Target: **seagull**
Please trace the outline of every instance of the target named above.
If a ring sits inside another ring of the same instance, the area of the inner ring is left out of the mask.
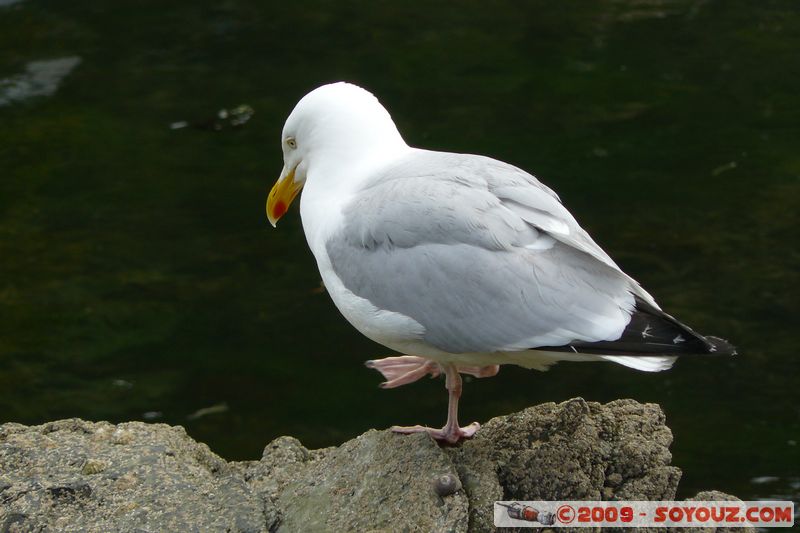
[[[609,361],[646,372],[670,369],[677,356],[687,354],[736,354],[733,346],[723,339],[699,334],[664,312],[649,294],[599,247],[561,202],[557,194],[525,170],[485,156],[424,150],[406,144],[387,110],[372,93],[351,83],[339,82],[318,87],[303,97],[288,116],[282,131],[283,170],[268,196],[266,212],[274,227],[301,190],[300,211],[304,232],[325,286],[338,310],[361,334],[401,355],[366,362],[385,377],[382,388],[393,388],[444,373],[449,402],[445,427],[393,426],[398,433],[424,432],[449,444],[473,436],[479,428],[477,421],[461,428],[457,416],[463,373],[480,378],[496,375],[502,363],[543,371],[558,361]]]

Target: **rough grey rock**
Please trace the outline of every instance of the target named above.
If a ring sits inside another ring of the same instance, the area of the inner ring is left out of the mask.
[[[454,447],[442,447],[426,435],[400,435],[374,429],[335,448],[308,450],[293,437],[280,437],[267,445],[260,460],[228,463],[188,437],[183,428],[134,422],[116,425],[65,420],[34,427],[11,424],[0,425],[0,533],[8,531],[336,531],[481,532],[494,530],[492,502],[499,499],[673,499],[681,471],[670,464],[671,433],[658,406],[623,399],[603,405],[577,398],[560,404],[547,403],[489,421],[474,438]],[[698,494],[697,499],[725,499],[734,497],[715,492]]]
[[[245,478],[258,480],[269,479],[275,471],[275,465],[288,455],[314,465],[300,470],[290,462],[284,472],[278,473],[275,485],[261,485],[274,499],[284,515],[278,531],[425,531],[459,532],[467,530],[468,500],[462,490],[443,497],[436,494],[435,485],[438,477],[445,474],[457,475],[455,468],[445,453],[429,436],[421,434],[405,436],[383,431],[371,430],[337,448],[330,448],[317,455],[306,455],[293,443],[281,442],[279,447],[269,446],[262,461],[244,465]]]
[[[93,423],[71,418],[34,427],[11,424],[0,425],[0,531],[231,531],[254,532],[267,531],[278,519],[277,511],[251,489],[247,484],[225,461],[214,454],[206,446],[191,439],[181,427],[135,422],[113,425],[106,422]]]
[[[679,469],[670,465],[671,455],[668,448],[673,438],[660,407],[654,404],[641,404],[632,400],[619,400],[603,405],[578,398],[560,404],[548,403],[529,408],[518,413],[493,419],[483,426],[476,436],[450,452],[459,469],[467,479],[465,486],[471,499],[471,531],[492,530],[493,510],[485,502],[500,499],[537,500],[575,499],[600,500],[615,498],[650,500],[674,498],[681,473]]]

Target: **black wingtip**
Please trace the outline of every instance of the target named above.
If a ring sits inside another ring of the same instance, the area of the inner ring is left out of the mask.
[[[628,324],[620,337],[614,341],[574,342],[563,346],[539,348],[539,350],[556,351],[566,351],[571,350],[577,353],[604,355],[652,356],[712,355],[727,356],[737,355],[736,348],[726,340],[718,337],[701,335],[674,318],[636,296],[636,306]]]
[[[738,354],[735,346],[734,346],[726,340],[715,336],[704,336],[704,339],[707,341],[708,353],[715,355],[721,355],[734,356]]]

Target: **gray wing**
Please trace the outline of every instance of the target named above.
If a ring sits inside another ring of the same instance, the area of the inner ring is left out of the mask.
[[[347,288],[379,308],[399,312],[416,320],[425,328],[424,341],[450,353],[508,351],[567,344],[574,341],[593,342],[618,339],[630,320],[637,285],[596,245],[561,204],[555,194],[527,173],[498,161],[478,156],[419,151],[376,176],[344,210],[344,225],[326,243],[332,267]]]

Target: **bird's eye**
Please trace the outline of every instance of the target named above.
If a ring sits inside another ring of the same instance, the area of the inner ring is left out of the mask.
[[[290,148],[295,149],[297,148],[297,144],[295,139],[292,137],[288,137],[285,142]]]

